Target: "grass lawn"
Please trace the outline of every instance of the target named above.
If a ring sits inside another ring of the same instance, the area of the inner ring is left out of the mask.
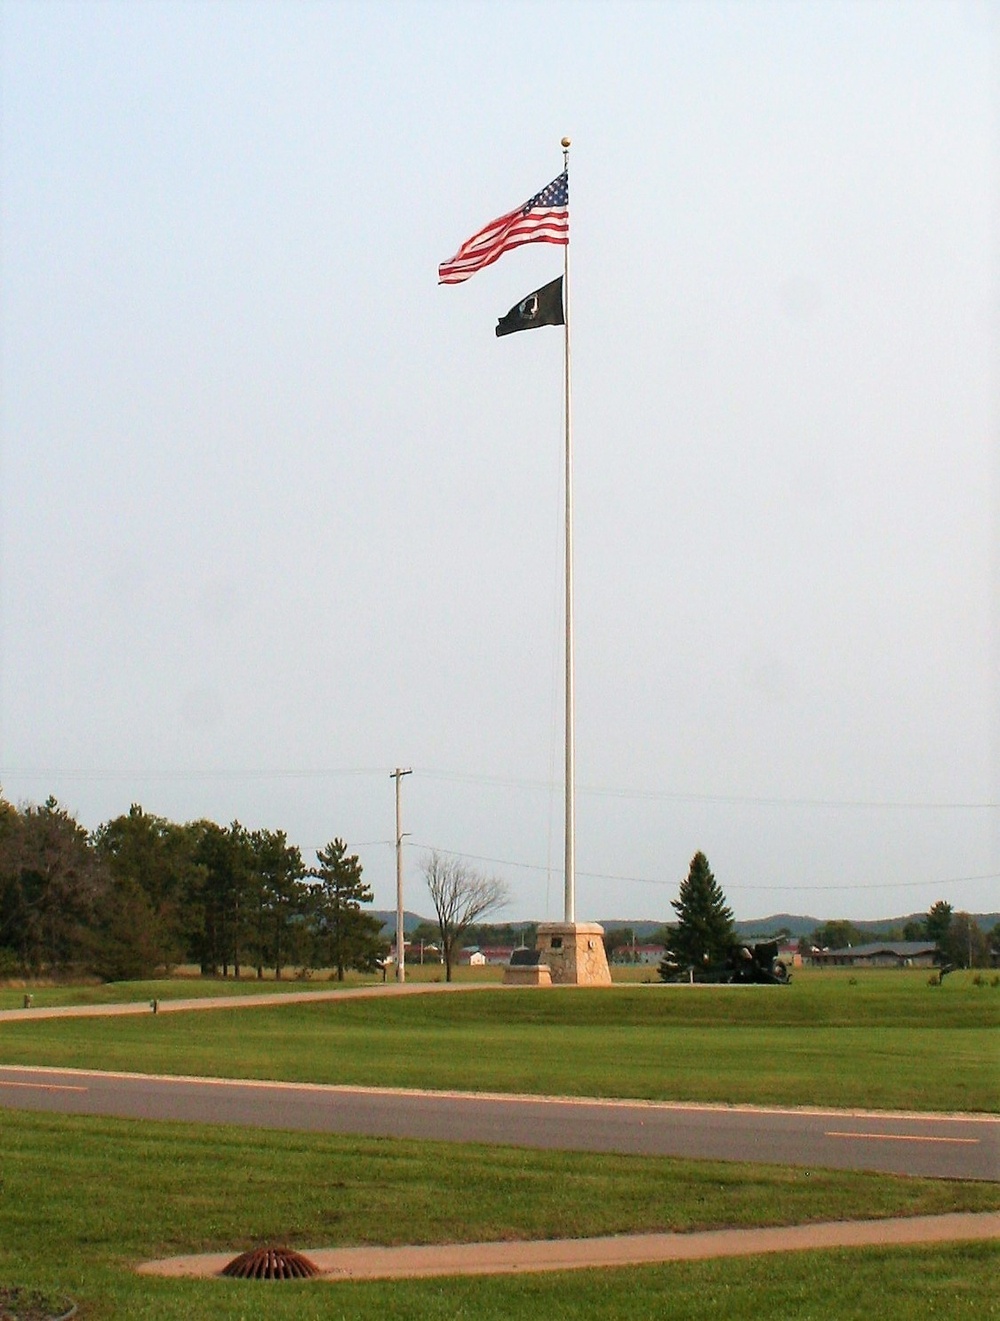
[[[165,1321],[196,1316],[300,1318],[582,1316],[603,1318],[748,1316],[766,1307],[788,1317],[861,1317],[874,1297],[892,1300],[897,1314],[944,1318],[996,1316],[995,1245],[821,1253],[552,1276],[340,1285],[173,1281],[134,1276],[131,1267],[144,1258],[201,1250],[237,1251],[269,1240],[303,1248],[358,1243],[430,1242],[678,1230],[998,1208],[1000,1189],[990,1185],[732,1164],[285,1133],[245,1134],[239,1129],[2,1112],[0,1175],[0,1284],[22,1284],[73,1296],[87,1321],[124,1317]]]
[[[192,975],[131,982],[93,983],[22,982],[0,985],[0,1010],[22,1008],[25,995],[30,993],[35,1007],[113,1004],[184,999],[263,994],[294,994],[298,992],[337,989],[338,983],[325,973],[306,979],[286,978],[276,981],[272,975],[261,980],[244,974],[240,979],[203,977]],[[352,975],[345,980],[344,986],[381,984],[381,978]]]
[[[85,1300],[78,1321],[191,1321],[191,1317],[216,1321],[368,1321],[471,1321],[654,1321],[711,1321],[774,1316],[786,1321],[871,1321],[873,1310],[890,1309],[893,1316],[932,1321],[987,1321],[1000,1315],[995,1283],[1000,1255],[991,1243],[911,1249],[835,1251],[563,1274],[333,1284],[136,1280],[121,1270],[95,1267],[67,1281],[74,1298]]]
[[[30,994],[36,1007],[147,1002],[152,999],[168,1000],[263,994],[293,994],[304,991],[335,990],[339,987],[376,986],[384,984],[382,975],[347,972],[343,984],[338,983],[335,971],[328,969],[312,969],[307,976],[297,976],[297,968],[285,969],[281,980],[275,980],[274,971],[266,968],[264,978],[258,979],[253,969],[243,969],[240,977],[202,976],[196,966],[188,965],[176,969],[172,976],[146,980],[113,982],[61,980],[49,977],[39,979],[9,978],[0,982],[0,1010],[22,1008],[25,994]],[[454,980],[464,984],[497,986],[502,982],[503,966],[459,967],[454,970]],[[445,982],[443,966],[429,963],[406,965],[406,982],[420,984]],[[637,970],[646,974],[638,977],[634,968],[614,969],[615,979],[627,982],[655,979],[655,969]],[[387,981],[394,981],[390,968]]]
[[[923,973],[873,972],[849,976],[821,972],[803,976],[786,987],[625,986],[599,989],[483,989],[471,995],[373,999],[118,1019],[25,1021],[0,1025],[0,1062],[376,1085],[754,1103],[941,1110],[996,1111],[1000,1097],[1000,989],[956,973],[934,988]]]

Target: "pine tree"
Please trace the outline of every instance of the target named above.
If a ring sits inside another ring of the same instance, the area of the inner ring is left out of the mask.
[[[679,921],[668,928],[670,947],[677,963],[682,965],[711,963],[725,958],[735,940],[735,930],[732,910],[727,906],[725,896],[709,867],[707,858],[700,850],[691,861],[688,876],[681,884],[678,899],[671,902]]]
[[[320,882],[312,890],[319,946],[330,966],[336,969],[338,980],[343,981],[346,968],[373,971],[385,948],[380,935],[381,923],[373,914],[361,912],[361,904],[372,902],[373,892],[362,880],[362,868],[357,855],[347,855],[345,842],[338,838],[316,853],[320,866],[309,873]]]

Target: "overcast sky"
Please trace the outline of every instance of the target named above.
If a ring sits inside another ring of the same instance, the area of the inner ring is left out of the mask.
[[[998,462],[1000,7],[994,3],[480,3],[43,3],[2,3],[2,446],[0,467],[0,785],[14,802],[56,797],[90,828],[138,803],[163,816],[282,828],[308,853],[339,835],[360,855],[380,907],[395,906],[393,767],[413,767],[403,784],[407,908],[430,911],[418,867],[428,845],[458,853],[511,884],[510,919],[562,917],[562,331],[549,327],[496,340],[495,318],[561,270],[561,250],[541,243],[515,251],[459,287],[437,286],[437,265],[487,220],[521,203],[561,171],[560,137],[570,134],[577,610],[578,918],[666,918],[694,851],[704,851],[738,918],[782,911],[869,919],[924,910],[939,897],[972,912],[1000,909],[1000,466]]]

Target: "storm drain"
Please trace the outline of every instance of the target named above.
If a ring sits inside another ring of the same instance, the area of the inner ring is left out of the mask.
[[[308,1278],[321,1274],[319,1268],[305,1256],[293,1250],[282,1247],[263,1247],[243,1253],[223,1268],[222,1274],[229,1277],[247,1279],[295,1279]]]

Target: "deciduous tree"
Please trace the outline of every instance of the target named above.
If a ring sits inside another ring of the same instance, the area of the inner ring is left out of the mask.
[[[975,920],[967,912],[955,912],[951,917],[947,932],[941,947],[947,961],[960,968],[985,967],[989,965],[989,946],[987,938]]]
[[[187,954],[190,932],[188,897],[196,876],[191,833],[184,827],[144,811],[140,804],[132,804],[128,813],[102,824],[90,838],[95,851],[108,874],[110,885],[97,913],[101,944],[94,970],[111,980],[142,977],[180,961]]]
[[[928,912],[926,920],[926,931],[927,939],[935,942],[943,950],[947,941],[953,913],[952,905],[946,901],[940,900],[935,903]]]
[[[504,906],[509,900],[508,887],[502,879],[481,873],[460,859],[434,851],[423,860],[422,868],[437,918],[446,970],[446,981],[451,981],[454,960],[463,934],[477,919]]]
[[[824,923],[813,931],[811,941],[819,949],[843,949],[853,946],[867,943],[871,937],[848,920],[831,920]]]
[[[89,843],[86,830],[51,796],[42,806],[30,805],[18,811],[5,804],[0,825],[0,945],[13,951],[14,958],[24,972],[35,975],[44,969],[60,970],[75,965],[88,966],[94,947],[94,915],[107,879]]]

